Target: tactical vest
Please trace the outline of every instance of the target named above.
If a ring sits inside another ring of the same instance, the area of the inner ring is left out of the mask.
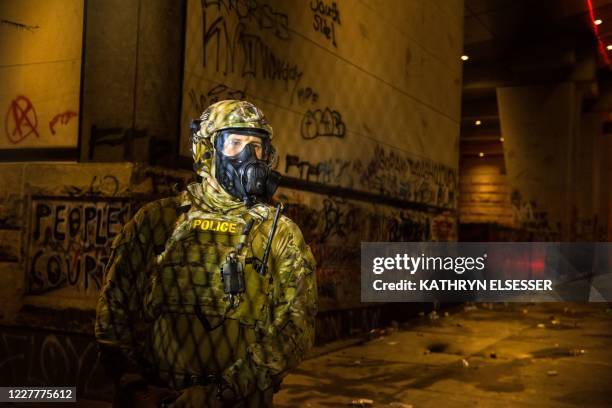
[[[225,214],[202,211],[195,203],[178,208],[189,209],[179,215],[163,251],[158,254],[149,269],[150,279],[144,298],[144,316],[151,324],[149,344],[153,362],[161,378],[176,388],[182,388],[181,380],[185,375],[204,377],[221,374],[229,365],[246,355],[246,347],[258,339],[269,318],[269,294],[271,286],[272,270],[269,263],[266,275],[261,275],[249,260],[253,258],[261,259],[268,238],[271,222],[269,207],[259,205],[259,211],[241,211]],[[230,254],[242,246],[240,251],[236,253],[238,261],[244,266],[244,281],[245,291],[232,299],[224,290],[221,268]],[[254,220],[249,235],[242,235],[249,220]]]

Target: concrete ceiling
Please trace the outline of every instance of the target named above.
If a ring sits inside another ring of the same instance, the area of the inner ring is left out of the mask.
[[[594,96],[601,91],[597,86],[602,79],[610,77],[608,54],[612,61],[612,52],[605,49],[608,44],[612,44],[612,0],[591,0],[594,18],[604,21],[595,28],[592,21],[588,0],[465,0],[464,27],[464,53],[470,57],[464,64],[462,127],[461,135],[462,155],[472,155],[473,146],[469,143],[499,144],[488,148],[493,153],[502,154],[496,95],[496,87],[525,85],[567,81],[581,82],[593,89]],[[482,125],[474,126],[475,120],[482,120]]]

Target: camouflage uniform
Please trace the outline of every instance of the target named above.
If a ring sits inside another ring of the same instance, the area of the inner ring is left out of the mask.
[[[237,401],[231,406],[271,406],[273,389],[287,372],[298,364],[314,342],[314,322],[317,306],[315,260],[298,227],[287,217],[279,216],[265,275],[261,275],[248,260],[262,257],[271,228],[274,208],[265,204],[257,204],[249,208],[221,189],[205,182],[192,184],[177,196],[156,201],[143,206],[112,243],[112,249],[97,309],[96,338],[106,351],[114,376],[124,378],[134,374],[152,384],[160,384],[181,391],[219,383],[230,389]],[[238,257],[244,263],[245,291],[233,300],[224,293],[220,270],[226,256],[243,242]],[[207,406],[217,404],[209,386],[204,398]],[[243,235],[244,226],[251,221],[252,225],[249,235]],[[209,169],[200,165],[199,173],[204,176]],[[187,402],[197,406],[196,400]]]

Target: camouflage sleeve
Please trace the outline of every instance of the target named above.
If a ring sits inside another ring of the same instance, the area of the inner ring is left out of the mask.
[[[304,241],[301,231],[294,223],[285,218],[283,230],[280,227],[274,239],[279,256],[275,261],[275,277],[278,281],[272,296],[271,324],[263,328],[264,334],[260,341],[249,346],[246,358],[239,360],[224,372],[224,380],[228,382],[231,388],[241,396],[245,396],[255,391],[267,389],[284,376],[287,371],[297,366],[314,343],[315,316],[317,311],[316,263],[309,247]]]
[[[105,271],[104,283],[99,296],[96,313],[95,335],[102,351],[101,360],[108,358],[113,378],[127,372],[140,371],[134,354],[138,346],[138,335],[142,310],[142,292],[145,286],[147,277],[145,273],[147,262],[154,256],[154,246],[165,243],[166,225],[175,210],[164,207],[164,201],[156,201],[142,207],[131,220],[126,223],[119,234],[112,242],[110,255]]]

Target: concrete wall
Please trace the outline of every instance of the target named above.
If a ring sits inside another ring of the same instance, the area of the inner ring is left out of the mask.
[[[310,2],[253,1],[250,8],[233,1],[205,1],[189,0],[186,26],[182,124],[180,151],[182,156],[190,156],[188,120],[198,117],[207,105],[220,99],[247,97],[262,108],[276,129],[275,144],[280,152],[279,171],[293,177],[455,209],[456,197],[461,80],[462,23],[463,7],[462,1],[442,2],[419,1],[353,2],[314,0]],[[419,191],[423,186],[432,183],[441,191]]]
[[[513,191],[513,202],[522,207],[528,205],[530,227],[539,229],[550,234],[551,238],[559,238],[568,236],[570,191],[569,186],[571,175],[572,152],[578,109],[577,97],[574,82],[544,86],[501,88],[497,90],[502,135],[505,139],[504,150],[508,181]]]

